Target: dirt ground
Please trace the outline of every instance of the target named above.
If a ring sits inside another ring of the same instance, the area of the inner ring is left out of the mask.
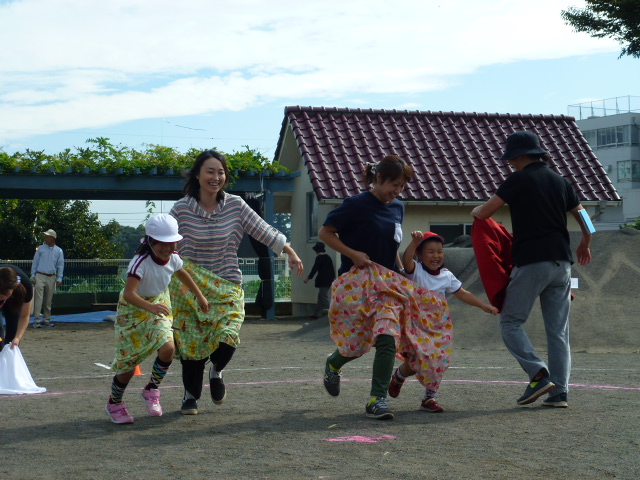
[[[142,365],[143,376],[135,376],[124,397],[137,421],[132,425],[112,425],[104,411],[112,374],[99,364],[108,365],[113,357],[113,325],[107,322],[100,324],[59,324],[53,329],[29,330],[21,349],[37,384],[48,389],[43,395],[0,396],[0,479],[173,479],[177,478],[274,479],[520,479],[543,478],[584,479],[636,479],[640,477],[640,353],[574,353],[569,409],[544,408],[540,401],[528,408],[517,407],[516,400],[525,388],[523,372],[504,348],[454,348],[453,365],[447,372],[438,397],[446,412],[435,414],[419,411],[422,389],[416,381],[406,384],[400,397],[389,402],[397,417],[392,421],[375,421],[364,416],[373,354],[346,365],[340,397],[333,398],[324,391],[321,380],[325,357],[333,350],[326,317],[318,320],[283,318],[267,321],[249,317],[242,329],[242,343],[226,372],[227,401],[218,407],[204,394],[198,416],[182,416],[179,412],[182,390],[178,363],[173,366],[161,387],[164,416],[152,418],[145,413],[140,390],[147,381],[152,359]]]

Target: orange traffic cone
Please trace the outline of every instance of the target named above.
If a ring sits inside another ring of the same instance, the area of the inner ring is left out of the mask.
[[[142,372],[139,364],[135,368],[134,374],[135,376],[142,375],[144,374]]]

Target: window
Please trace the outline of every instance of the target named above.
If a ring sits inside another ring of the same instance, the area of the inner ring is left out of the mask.
[[[317,239],[318,231],[318,204],[316,196],[313,192],[306,193],[307,225],[307,236],[308,240],[312,240]]]
[[[583,133],[585,138],[593,149],[599,148],[612,147],[635,144],[638,144],[638,129],[636,126],[626,125],[617,126],[586,131]]]
[[[634,161],[629,160],[617,162],[618,174],[618,182],[640,182],[640,161]]]
[[[457,224],[449,223],[434,224],[436,223],[430,225],[431,231],[440,235],[444,237],[447,244],[451,243],[458,237],[462,235],[471,235],[471,231],[472,223]]]

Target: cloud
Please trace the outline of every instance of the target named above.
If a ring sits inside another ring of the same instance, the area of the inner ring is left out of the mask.
[[[619,50],[617,43],[572,32],[561,20],[560,11],[576,1],[540,0],[533,2],[458,0],[399,0],[392,2],[375,0],[275,1],[252,0],[202,1],[90,0],[25,0],[0,3],[0,41],[12,47],[0,49],[0,138],[18,138],[35,130],[54,132],[86,127],[98,127],[137,119],[184,116],[245,109],[278,99],[293,103],[298,98],[346,98],[365,94],[426,92],[445,89],[483,66],[527,60],[549,59]]]

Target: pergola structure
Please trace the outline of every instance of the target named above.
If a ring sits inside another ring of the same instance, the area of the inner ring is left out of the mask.
[[[162,172],[153,169],[146,173],[137,172],[132,175],[126,175],[119,171],[109,173],[103,169],[97,174],[88,171],[74,172],[69,170],[64,173],[8,172],[0,172],[0,199],[55,199],[78,200],[176,200],[182,198],[183,177],[172,169]],[[287,173],[283,171],[272,174],[266,171],[261,173],[244,172],[231,182],[226,191],[248,198],[262,197],[263,207],[259,213],[268,223],[273,224],[275,216],[275,198],[292,196],[294,189],[294,179],[300,176],[300,172]],[[261,277],[262,283],[261,298],[264,304],[270,306],[263,311],[267,319],[275,318],[275,294],[273,268],[262,269]],[[269,259],[268,264],[272,265],[273,252],[267,248]]]

